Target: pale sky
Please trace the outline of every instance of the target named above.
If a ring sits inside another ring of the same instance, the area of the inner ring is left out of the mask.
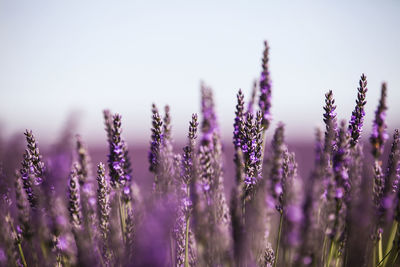
[[[186,136],[187,125],[192,113],[200,111],[199,86],[202,79],[214,89],[218,115],[224,138],[231,138],[237,89],[242,88],[249,95],[252,81],[260,75],[263,40],[268,40],[270,45],[270,70],[273,83],[272,102],[273,128],[279,120],[286,124],[288,137],[293,139],[313,138],[315,126],[322,126],[322,109],[325,91],[333,89],[338,107],[339,118],[349,120],[354,104],[359,77],[364,72],[368,79],[366,131],[370,130],[382,80],[388,82],[388,121],[390,135],[400,124],[400,1],[182,1],[12,1],[0,0],[0,129],[6,136],[26,128],[34,130],[39,140],[44,143],[54,141],[71,111],[80,111],[79,133],[89,142],[105,140],[101,110],[107,108],[122,114],[125,139],[133,141],[148,141],[150,134],[150,110],[152,101],[161,107],[168,103],[171,107],[175,139]]]

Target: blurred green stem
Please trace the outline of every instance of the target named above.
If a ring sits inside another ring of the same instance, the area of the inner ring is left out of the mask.
[[[185,267],[189,267],[189,240],[190,218],[190,214],[187,214],[186,217],[186,222],[185,239],[185,258],[184,265]],[[189,199],[190,195],[190,187],[188,183],[187,185],[187,196]]]
[[[272,266],[276,267],[277,265],[279,254],[280,241],[282,229],[283,219],[283,212],[280,212],[280,219],[278,233],[276,248],[275,257],[274,265]]]

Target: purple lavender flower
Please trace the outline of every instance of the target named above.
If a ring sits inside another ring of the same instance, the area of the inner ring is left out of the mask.
[[[79,191],[78,174],[79,168],[77,163],[75,163],[72,168],[69,179],[69,204],[68,208],[70,216],[70,221],[72,225],[76,228],[80,228],[82,220],[81,210],[80,205],[80,195]]]
[[[23,186],[26,192],[28,200],[32,208],[36,208],[38,200],[35,194],[32,185],[32,181],[34,185],[40,185],[43,181],[45,170],[44,164],[41,160],[41,156],[35,139],[31,131],[26,130],[25,134],[27,142],[27,148],[25,151],[24,158],[21,163],[22,167],[20,170],[21,177],[23,182]]]
[[[330,236],[332,240],[336,237],[337,233],[341,230],[340,227],[343,223],[346,209],[346,204],[350,203],[350,184],[348,171],[349,151],[349,139],[350,139],[348,131],[346,130],[346,126],[345,121],[342,121],[339,130],[337,146],[337,150],[334,152],[333,161],[334,187],[334,197],[336,205],[333,222],[333,226],[331,230]]]
[[[97,180],[98,184],[97,195],[98,215],[99,221],[99,226],[102,243],[102,253],[107,263],[110,259],[108,248],[108,237],[110,229],[109,226],[110,204],[109,196],[110,194],[110,189],[105,176],[105,168],[104,164],[100,162],[97,169]]]
[[[345,130],[345,125],[343,120],[341,126],[339,130],[337,149],[334,154],[333,159],[333,171],[335,176],[336,190],[336,194],[335,198],[340,199],[344,198],[350,190],[350,184],[348,172],[349,150],[349,136]]]
[[[240,88],[239,91],[237,95],[237,103],[236,107],[234,124],[233,141],[234,145],[236,149],[240,148],[242,144],[241,132],[240,130],[242,122],[243,124],[244,97],[242,92]]]
[[[400,130],[396,129],[393,136],[393,142],[391,147],[391,151],[389,155],[387,170],[385,177],[384,201],[390,200],[391,190],[396,194],[394,204],[392,201],[388,201],[388,204],[392,204],[390,205],[384,205],[388,211],[390,208],[390,206],[397,203],[395,214],[395,219],[400,222],[400,167],[400,136],[399,131]],[[391,188],[392,183],[393,187]]]
[[[275,261],[275,253],[271,246],[272,245],[268,242],[267,242],[263,251],[260,255],[260,256],[257,262],[258,265],[256,266],[268,267],[272,267]]]
[[[386,101],[386,83],[382,83],[381,94],[379,104],[375,112],[375,117],[374,121],[371,135],[370,140],[372,147],[372,153],[375,159],[379,159],[382,154],[385,141],[388,139],[388,135],[386,132],[387,127],[385,123],[386,113],[387,108]]]
[[[241,127],[240,134],[242,139],[241,143],[242,145],[241,147],[243,155],[244,165],[244,187],[245,197],[249,196],[253,189],[256,183],[260,180],[261,176],[262,166],[262,143],[263,145],[262,134],[263,129],[262,122],[262,112],[258,111],[255,120],[253,113],[246,113],[246,120],[240,125]]]
[[[15,181],[15,195],[16,203],[18,214],[18,223],[21,225],[23,237],[29,240],[32,236],[31,226],[29,222],[29,207],[23,190],[22,179],[20,179],[20,174],[16,170],[15,176],[16,180]]]
[[[293,180],[297,174],[297,164],[295,160],[295,156],[294,153],[289,153],[287,149],[285,149],[282,154],[283,158],[282,164],[281,169],[282,167],[282,177],[281,179],[279,189],[280,187],[280,193],[278,197],[277,210],[280,211],[284,210],[286,205],[288,201],[290,188],[293,183]]]
[[[171,125],[170,108],[167,104],[164,109],[165,111],[165,115],[163,119],[163,132],[164,142],[169,144],[165,144],[163,145],[167,147],[170,145],[171,141],[171,130],[172,126]]]
[[[41,160],[41,155],[40,155],[38,146],[34,136],[33,135],[32,131],[30,131],[26,130],[25,134],[27,142],[27,147],[30,153],[31,157],[32,166],[33,170],[33,174],[35,175],[34,179],[34,183],[38,185],[42,183],[45,170],[45,168],[44,164]]]
[[[259,105],[260,109],[262,112],[262,124],[264,128],[264,130],[267,130],[270,124],[271,120],[271,115],[270,111],[271,105],[271,82],[269,68],[268,64],[269,62],[269,47],[267,41],[264,42],[265,47],[263,55],[262,64],[262,70],[260,80],[260,92],[261,92],[259,101]]]
[[[212,138],[214,131],[218,131],[217,119],[214,108],[214,102],[213,93],[211,88],[202,83],[201,86],[201,108],[203,119],[201,125],[201,130],[202,134],[201,141],[201,145],[208,145],[212,143]]]
[[[187,186],[191,183],[194,173],[193,163],[194,159],[195,140],[197,137],[197,128],[198,124],[197,119],[197,114],[193,114],[192,119],[189,124],[188,141],[188,145],[184,147],[183,151],[182,164],[182,171],[183,175],[182,176],[183,181]]]
[[[321,167],[326,168],[329,164],[332,157],[332,153],[335,149],[336,145],[337,129],[336,112],[335,99],[333,98],[333,94],[332,89],[325,94],[325,104],[324,109],[325,113],[323,115],[323,120],[325,124],[326,129],[325,130],[325,139],[323,152],[321,158]]]
[[[32,176],[30,172],[31,168],[31,156],[29,151],[28,148],[25,152],[23,161],[21,163],[22,166],[20,170],[21,177],[23,182],[23,186],[25,190],[31,208],[36,208],[37,202],[38,202],[37,197],[33,190],[32,183]]]
[[[356,106],[353,112],[352,113],[351,119],[349,123],[348,130],[350,134],[351,137],[350,142],[350,146],[353,147],[356,145],[360,137],[362,130],[363,122],[365,114],[364,107],[366,103],[365,99],[366,97],[367,88],[367,84],[366,75],[362,74],[359,82],[358,93],[356,102]]]
[[[382,207],[383,201],[383,197],[385,185],[385,178],[383,174],[381,166],[378,161],[375,161],[374,170],[374,176],[373,197],[373,201],[375,206],[376,218],[375,216],[376,221],[376,225],[377,229],[375,229],[374,237],[375,239],[379,239],[380,237],[379,233],[383,231],[382,226],[383,228],[383,221],[382,223],[383,217],[383,205]]]
[[[110,149],[110,154],[108,155],[109,173],[110,171],[111,184],[114,188],[118,188],[125,185],[127,180],[125,172],[125,165],[124,146],[124,142],[121,137],[122,128],[121,127],[121,117],[118,113],[113,116],[113,123],[111,131],[111,143],[109,143]]]
[[[78,135],[76,135],[76,148],[78,156],[79,168],[79,173],[78,171],[79,177],[79,181],[80,187],[84,185],[90,173],[90,157],[88,152],[85,146],[82,141],[81,137]]]
[[[283,192],[282,183],[283,170],[282,169],[284,150],[285,152],[284,135],[284,125],[281,123],[279,123],[275,131],[271,145],[272,147],[272,157],[270,177],[270,191],[272,196],[276,202],[276,209],[282,214],[283,210],[281,205],[279,205],[279,200],[278,200]]]
[[[160,116],[158,112],[158,110],[155,104],[153,104],[152,107],[152,130],[151,128],[152,133],[149,153],[150,171],[156,174],[158,170],[160,163],[160,152],[163,138],[162,131],[162,127],[163,123]]]
[[[103,115],[105,128],[107,135],[107,142],[110,144],[112,141],[112,127],[113,129],[112,120],[112,115],[110,111],[111,110],[105,109],[107,110],[103,110]]]
[[[126,258],[127,256],[126,261],[128,264],[132,262],[133,256],[134,245],[135,233],[135,229],[134,214],[132,209],[128,209],[126,218],[125,223],[126,227],[125,236],[125,242]]]

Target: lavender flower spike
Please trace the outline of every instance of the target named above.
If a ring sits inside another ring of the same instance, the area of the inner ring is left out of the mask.
[[[338,138],[338,145],[337,149],[334,154],[333,159],[333,171],[334,175],[335,187],[334,197],[336,205],[333,222],[333,226],[330,232],[330,237],[333,241],[337,237],[337,233],[342,231],[341,226],[345,219],[343,210],[347,207],[346,204],[350,202],[349,196],[350,188],[350,184],[348,171],[349,149],[349,134],[346,129],[346,125],[345,121],[342,121],[340,126]]]
[[[79,182],[80,186],[84,185],[90,173],[90,157],[88,152],[86,148],[79,135],[76,135],[76,147],[78,156],[79,166]]]
[[[69,187],[69,205],[68,209],[70,214],[70,221],[73,226],[78,228],[80,227],[82,222],[82,218],[80,204],[80,197],[78,179],[78,174],[79,168],[77,163],[74,163],[70,174]]]
[[[242,122],[243,124],[244,106],[244,96],[241,89],[239,89],[239,91],[237,95],[237,103],[236,107],[234,124],[233,141],[234,145],[236,149],[241,147],[242,143],[240,129]]]
[[[262,124],[264,128],[264,130],[267,130],[270,124],[271,120],[271,115],[270,111],[271,105],[271,82],[269,68],[268,64],[269,62],[269,47],[267,41],[264,42],[265,46],[262,62],[262,71],[260,79],[260,91],[261,93],[259,101],[259,106],[263,116],[262,117]]]
[[[165,115],[163,119],[163,134],[165,142],[165,144],[164,144],[167,148],[168,150],[168,146],[171,144],[167,144],[167,142],[170,143],[171,141],[171,123],[170,108],[167,104],[164,109],[165,113]]]
[[[121,117],[118,113],[113,116],[113,123],[111,133],[111,135],[110,152],[108,161],[110,172],[111,185],[115,188],[119,188],[121,185],[125,185],[126,181],[125,169],[124,168],[125,164],[124,149],[124,143],[121,137],[122,128],[121,127]]]
[[[347,167],[349,158],[349,152],[348,148],[349,144],[349,137],[345,129],[345,124],[343,120],[339,130],[338,143],[338,147],[334,154],[333,161],[333,169],[335,177],[336,187],[336,191],[335,198],[340,200],[346,197],[350,189],[350,184]]]
[[[242,124],[241,128],[242,148],[244,162],[245,168],[245,177],[244,179],[245,195],[248,196],[254,186],[258,181],[261,177],[262,162],[261,158],[262,154],[262,142],[263,144],[262,135],[263,128],[262,125],[262,112],[258,110],[255,120],[253,118],[253,114],[248,113],[246,117],[246,121]]]
[[[214,108],[213,90],[202,82],[201,87],[201,109],[203,118],[201,126],[202,136],[201,141],[201,145],[211,145],[212,141],[213,132],[217,130],[217,120]]]
[[[112,141],[112,115],[110,111],[111,110],[105,109],[107,110],[103,110],[103,114],[104,120],[105,128],[107,135],[107,139],[108,143],[111,143]]]
[[[31,157],[32,165],[35,176],[35,181],[38,185],[39,184],[43,181],[43,177],[45,170],[44,164],[41,160],[41,155],[40,155],[38,146],[34,136],[33,135],[32,131],[30,131],[26,130],[25,134],[27,142],[27,147],[31,155]]]
[[[356,106],[353,112],[352,113],[351,119],[349,123],[348,130],[350,134],[351,137],[350,142],[350,146],[353,147],[356,145],[360,137],[362,130],[363,122],[365,114],[364,107],[366,103],[365,99],[366,97],[367,88],[367,84],[366,75],[362,74],[359,82],[358,93],[356,102]]]
[[[110,190],[106,180],[105,173],[105,168],[104,164],[100,162],[97,169],[97,181],[98,183],[97,198],[99,225],[100,233],[102,241],[103,247],[103,254],[107,260],[109,259],[107,243],[108,239],[109,229],[109,225],[110,203],[109,196]]]
[[[24,188],[26,192],[29,203],[32,208],[36,207],[38,201],[33,189],[32,184],[32,179],[35,185],[39,185],[43,182],[43,178],[45,171],[44,163],[41,160],[41,156],[35,139],[31,131],[26,130],[25,134],[27,142],[27,148],[25,152],[23,161],[21,162],[22,168],[21,167],[20,172],[22,179]]]
[[[282,160],[285,149],[284,138],[284,126],[281,122],[275,131],[272,142],[272,154],[273,152],[272,160],[272,164],[270,177],[271,181],[270,187],[271,193],[276,202],[276,208],[278,212],[282,213],[283,211],[282,207],[278,203],[280,196],[283,191],[282,184],[282,174],[283,176],[282,166],[283,160]]]
[[[24,158],[22,162],[21,161],[22,168],[21,166],[20,172],[23,184],[23,188],[24,188],[30,205],[32,209],[36,208],[37,202],[38,202],[37,197],[33,190],[30,171],[31,169],[31,155],[28,149],[27,148],[23,156]]]
[[[189,124],[189,130],[188,137],[189,141],[188,145],[183,148],[184,154],[183,152],[182,163],[182,170],[183,176],[182,174],[183,182],[187,185],[191,184],[192,177],[194,173],[193,159],[194,155],[193,155],[195,147],[195,140],[197,137],[197,126],[198,128],[197,114],[193,114],[192,119]]]
[[[375,112],[375,117],[374,121],[371,135],[370,140],[372,147],[372,154],[377,161],[382,154],[385,141],[388,139],[388,135],[386,132],[387,127],[385,123],[386,113],[387,108],[386,101],[387,92],[386,83],[382,83],[380,100],[377,108]]]
[[[333,97],[333,93],[331,89],[329,92],[325,94],[325,104],[324,109],[325,113],[323,115],[323,120],[325,124],[326,129],[325,130],[325,140],[324,145],[323,152],[321,156],[321,164],[324,169],[328,166],[332,156],[332,152],[336,146],[337,128],[336,111],[335,100]]]
[[[397,203],[397,208],[395,218],[400,223],[400,200],[399,202],[400,196],[400,134],[398,129],[396,129],[393,136],[393,141],[388,161],[388,165],[386,174],[385,179],[385,190],[384,194],[389,196],[390,190],[390,185],[393,184],[393,191],[398,194],[396,195]]]
[[[163,136],[162,133],[162,129],[163,123],[160,116],[157,108],[155,104],[153,104],[152,107],[152,130],[151,128],[152,133],[150,146],[149,157],[150,168],[149,166],[150,172],[157,173],[159,167],[160,161],[160,151],[162,143]]]

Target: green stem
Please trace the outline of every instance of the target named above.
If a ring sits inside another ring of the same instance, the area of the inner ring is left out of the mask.
[[[393,242],[396,236],[396,231],[398,226],[398,222],[395,220],[392,225],[390,232],[389,238],[387,244],[386,250],[385,251],[385,255],[388,255],[390,251],[391,251],[393,246]],[[386,266],[387,262],[389,258],[388,257],[384,259],[383,266]]]
[[[122,203],[121,202],[121,195],[119,192],[118,197],[118,202],[120,222],[121,230],[123,241],[125,244],[125,216],[124,207]]]
[[[392,250],[388,251],[387,255],[386,253],[382,260],[378,263],[376,267],[382,266],[381,265],[382,263],[387,260],[387,258],[390,254],[392,251],[390,251]],[[385,265],[384,263],[383,267]]]
[[[189,237],[190,221],[190,217],[188,213],[186,220],[185,240],[185,260],[184,265],[185,267],[189,267]],[[190,197],[190,187],[191,186],[187,185],[187,197]]]
[[[22,262],[24,266],[25,267],[27,267],[27,265],[24,254],[22,248],[21,243],[18,243],[18,247],[19,251],[22,261]]]
[[[334,252],[336,248],[336,242],[332,239],[331,245],[330,247],[328,259],[327,263],[327,267],[330,267],[330,264],[332,260],[334,253]]]
[[[324,234],[323,245],[322,250],[321,265],[323,265],[325,261],[326,254],[327,240],[327,236],[328,235]]]
[[[189,250],[188,246],[189,242],[188,243],[189,235],[189,222],[190,224],[189,215],[186,221],[186,225],[185,242],[185,265],[183,266],[188,267],[189,267],[189,258],[188,253],[189,255],[188,250]]]
[[[378,239],[379,237],[378,246],[378,262],[382,262],[381,261],[383,257],[382,241],[382,233],[379,233]]]
[[[280,219],[278,233],[276,248],[276,252],[275,259],[273,267],[276,267],[277,265],[279,254],[279,250],[281,234],[282,230],[283,218],[283,214],[284,213],[280,212]]]

